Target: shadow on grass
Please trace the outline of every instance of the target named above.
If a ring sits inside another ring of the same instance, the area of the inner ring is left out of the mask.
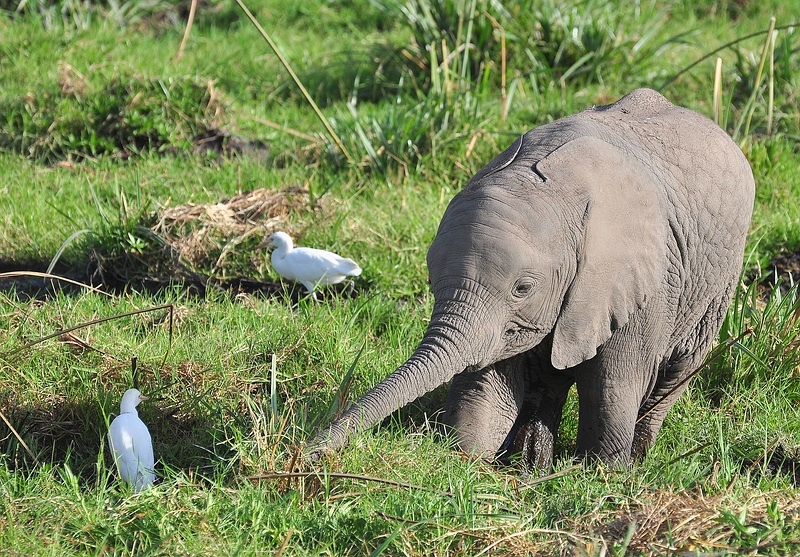
[[[780,443],[766,450],[755,450],[758,456],[743,458],[741,469],[743,474],[748,475],[756,479],[761,477],[768,478],[783,476],[789,480],[794,487],[800,487],[800,450],[787,448]]]
[[[3,413],[26,446],[22,444],[6,423],[0,421],[0,453],[7,455],[6,464],[13,470],[30,470],[42,465],[58,467],[67,463],[79,479],[87,485],[94,484],[97,478],[100,453],[107,469],[113,469],[113,461],[107,441],[107,425],[102,406],[95,400],[63,401],[45,401],[36,405],[20,405],[16,403],[14,394],[7,391],[0,394],[0,404],[3,408]],[[219,416],[186,414],[174,408],[162,408],[157,404],[144,403],[139,409],[140,416],[151,432],[156,460],[156,474],[160,477],[163,466],[183,470],[194,476],[210,475],[220,462],[234,457],[234,448],[224,441],[231,436],[225,429],[230,421]],[[106,405],[109,409],[118,403],[109,400]],[[108,414],[109,422],[116,415],[116,411]]]
[[[31,273],[12,276],[0,277],[0,294],[12,295],[24,301],[34,300],[45,301],[60,295],[75,296],[87,291],[87,286],[99,289],[111,294],[118,295],[131,291],[147,293],[157,297],[166,292],[174,293],[176,289],[201,298],[212,292],[227,294],[234,300],[243,299],[248,296],[265,299],[289,299],[295,305],[308,296],[305,288],[294,283],[284,283],[273,281],[264,281],[249,277],[235,277],[223,279],[210,278],[199,274],[173,281],[167,278],[143,275],[127,282],[115,276],[98,273],[96,264],[86,263],[81,269],[59,266],[50,273],[68,280],[61,280],[40,276],[45,273],[50,261],[26,259],[16,260],[0,258],[0,275],[7,273]],[[349,282],[325,287],[316,292],[317,299],[321,301],[337,298],[356,298],[361,290]]]

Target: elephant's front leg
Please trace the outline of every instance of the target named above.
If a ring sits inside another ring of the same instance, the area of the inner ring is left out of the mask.
[[[475,372],[465,372],[455,376],[446,399],[443,416],[440,420],[447,433],[452,434],[461,450],[489,459],[493,458],[514,424],[522,408],[525,394],[525,384],[524,375],[528,368],[524,362],[524,357],[518,356],[498,363]]]
[[[552,467],[556,442],[564,404],[570,388],[574,381],[571,374],[553,369],[548,365],[538,366],[538,371],[531,371],[526,377],[526,398],[519,416],[515,424],[501,448],[501,458],[506,461],[510,455],[520,454],[522,458],[522,465],[527,472],[538,476],[547,473]]]
[[[579,365],[576,369],[576,378],[579,400],[579,424],[577,440],[577,449],[580,454],[598,457],[607,462],[628,464],[631,458],[635,430],[641,404],[653,390],[653,379],[658,376],[658,371],[662,357],[656,347],[663,334],[659,329],[650,326],[645,322],[632,319],[626,326],[616,332],[612,339],[602,346],[595,357]]]

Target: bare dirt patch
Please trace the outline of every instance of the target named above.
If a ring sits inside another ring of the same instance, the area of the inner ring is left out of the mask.
[[[765,268],[753,270],[749,274],[750,280],[757,280],[768,295],[778,285],[782,294],[786,294],[792,286],[800,282],[800,251],[794,251],[792,252],[783,252],[775,256]]]
[[[755,493],[745,501],[734,500],[726,491],[709,496],[698,490],[675,492],[665,490],[646,495],[645,499],[631,503],[628,509],[604,513],[576,522],[575,531],[587,536],[587,554],[595,554],[600,547],[608,548],[628,538],[628,550],[635,554],[675,554],[686,555],[709,554],[725,554],[735,547],[747,546],[747,541],[739,539],[744,535],[751,538],[754,554],[770,546],[774,536],[781,531],[771,524],[777,512],[786,519],[800,518],[800,501],[787,498],[785,494]],[[588,524],[594,525],[593,531],[586,532]],[[585,548],[577,548],[580,555]]]

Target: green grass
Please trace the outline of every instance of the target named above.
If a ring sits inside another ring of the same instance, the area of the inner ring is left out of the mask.
[[[186,8],[170,2],[87,3],[69,2],[2,3],[0,17],[0,271],[47,268],[61,247],[58,272],[83,277],[94,268],[115,279],[111,297],[74,288],[30,299],[23,291],[0,290],[0,410],[13,429],[0,421],[0,547],[10,555],[118,554],[479,555],[797,554],[800,433],[797,289],[767,298],[751,279],[777,255],[800,249],[798,70],[800,66],[799,8],[790,2],[572,0],[536,4],[443,0],[309,2],[261,0],[246,3],[281,49],[351,155],[348,162],[263,40],[232,3],[201,3],[183,60],[174,59],[184,31]],[[748,154],[758,187],[741,288],[722,331],[725,340],[752,329],[696,378],[668,416],[656,445],[643,461],[623,471],[598,464],[574,468],[571,458],[577,426],[577,397],[568,400],[554,477],[540,481],[454,453],[430,426],[444,390],[426,395],[315,468],[293,462],[306,476],[287,476],[298,445],[330,418],[338,398],[353,400],[407,358],[422,336],[431,307],[424,256],[449,199],[491,158],[527,129],[595,104],[610,102],[636,86],[654,86],[676,102],[712,116],[715,56],[722,57],[723,124]],[[352,297],[332,292],[319,305],[298,299],[297,289],[281,284],[256,245],[264,234],[262,216],[231,231],[192,221],[180,233],[205,231],[202,254],[183,263],[213,286],[198,291],[160,280],[183,275],[150,230],[167,209],[217,203],[241,192],[296,192],[278,222],[304,244],[326,247],[358,260],[364,269]],[[139,409],[153,436],[160,482],[136,496],[116,480],[104,436],[123,391],[135,382],[152,400]],[[260,281],[266,290],[225,291],[212,283],[239,277]],[[770,16],[776,16],[774,63],[759,70]],[[211,132],[226,149],[197,148]],[[42,342],[36,340],[82,323],[88,326]]]

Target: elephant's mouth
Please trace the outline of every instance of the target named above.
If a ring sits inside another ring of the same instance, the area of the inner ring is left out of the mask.
[[[516,321],[510,321],[506,327],[503,334],[504,348],[501,359],[515,355],[534,347],[541,342],[544,337],[549,333],[552,327],[545,327],[539,324]]]
[[[473,364],[475,365],[470,365],[465,368],[462,373],[469,374],[477,372],[486,367],[480,364]]]

